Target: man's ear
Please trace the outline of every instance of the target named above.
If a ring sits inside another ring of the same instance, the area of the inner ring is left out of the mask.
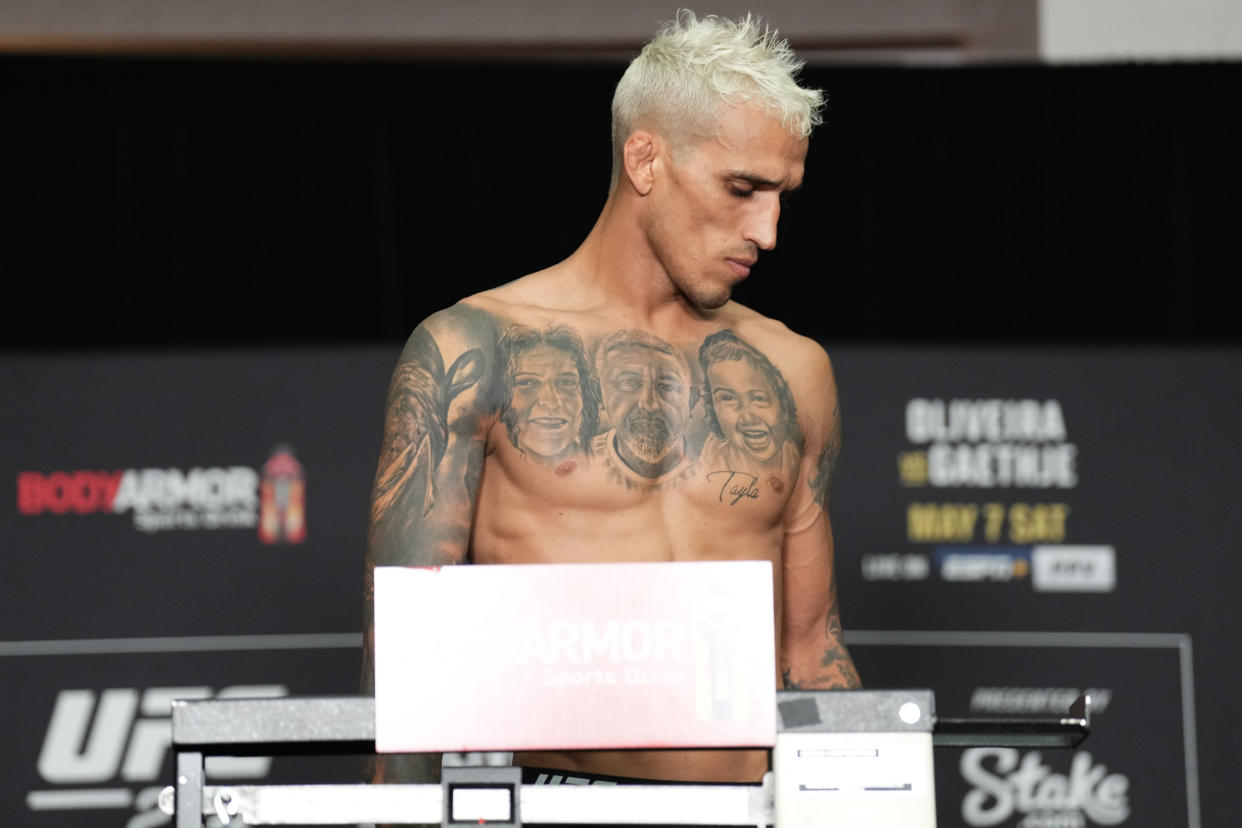
[[[649,131],[640,129],[630,134],[623,146],[623,167],[625,175],[639,195],[647,196],[653,185],[657,158],[660,154],[661,142],[658,136]]]

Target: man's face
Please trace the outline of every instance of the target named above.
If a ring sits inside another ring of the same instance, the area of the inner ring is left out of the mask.
[[[725,438],[732,445],[747,452],[759,460],[768,460],[780,449],[785,439],[780,401],[773,385],[765,373],[750,360],[743,359],[714,362],[707,369],[712,406]]]
[[[762,110],[739,104],[723,111],[716,134],[675,153],[663,155],[660,171],[649,197],[653,198],[643,226],[653,252],[677,289],[699,308],[716,308],[726,303],[734,286],[746,277],[761,251],[775,248],[782,195],[801,185],[808,141],[793,136],[776,118]]]
[[[690,410],[689,390],[690,382],[683,365],[673,356],[639,346],[622,346],[611,349],[606,356],[601,383],[603,403],[616,429],[620,444],[638,459],[650,464],[660,463],[675,449],[680,449]]]
[[[583,399],[578,371],[573,359],[564,351],[545,345],[538,345],[519,356],[516,360],[510,404],[516,414],[518,448],[547,458],[559,455],[578,439],[582,421]]]

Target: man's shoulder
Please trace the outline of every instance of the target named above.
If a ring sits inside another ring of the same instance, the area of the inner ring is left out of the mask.
[[[826,350],[817,340],[794,331],[781,321],[763,314],[739,303],[730,301],[715,318],[720,327],[733,330],[737,335],[765,353],[775,361],[790,364],[792,370],[795,365],[811,369],[817,373],[831,370],[831,364]]]
[[[808,417],[816,422],[830,419],[835,408],[837,391],[833,365],[826,349],[816,339],[793,331],[782,322],[732,302],[723,308],[718,322],[722,328],[727,328],[767,358],[794,398],[800,420]]]
[[[464,297],[451,307],[441,312],[443,320],[449,323],[466,324],[473,320],[487,319],[493,327],[527,326],[542,329],[566,324],[573,325],[579,322],[580,311],[564,300],[565,291],[557,291],[547,272],[540,272],[522,277],[491,289]]]
[[[487,347],[495,342],[500,324],[495,315],[479,305],[465,301],[460,301],[452,305],[433,312],[419,322],[406,341],[405,353],[416,355],[425,351],[433,345],[441,352],[457,352],[474,348]]]
[[[549,309],[540,307],[533,299],[533,293],[525,283],[527,276],[485,291],[463,297],[450,306],[437,310],[421,320],[418,327],[437,337],[462,338],[475,341],[495,341],[499,333],[514,325],[535,325],[549,317]]]
[[[540,330],[568,329],[587,342],[595,342],[622,329],[602,315],[575,307],[548,294],[541,274],[533,274],[493,289],[468,296],[424,319],[419,326],[438,341],[459,343],[465,347],[493,347],[509,331],[530,329]],[[794,331],[782,322],[736,302],[732,301],[681,329],[649,332],[685,349],[688,356],[708,342],[713,331],[727,331],[766,356],[794,386],[821,384],[832,372],[831,362],[823,346],[814,339]]]
[[[464,302],[490,308],[505,315],[520,317],[529,314],[571,312],[576,308],[570,297],[578,286],[574,270],[563,262],[547,268],[525,275],[465,298]]]

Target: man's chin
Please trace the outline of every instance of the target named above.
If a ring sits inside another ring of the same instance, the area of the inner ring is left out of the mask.
[[[732,286],[722,286],[708,282],[692,282],[676,281],[677,287],[685,298],[695,307],[701,310],[715,310],[726,304],[731,298]]]
[[[725,289],[719,292],[709,293],[696,291],[694,294],[687,293],[687,297],[699,310],[716,310],[728,303],[731,297],[731,289]]]

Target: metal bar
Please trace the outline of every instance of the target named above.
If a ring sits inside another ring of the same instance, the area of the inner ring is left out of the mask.
[[[1084,719],[1028,720],[1013,718],[981,719],[948,719],[940,718],[933,735],[933,744],[938,747],[982,747],[989,746],[1012,747],[1055,747],[1074,748],[1088,736],[1088,722]]]
[[[520,810],[524,821],[548,824],[772,825],[771,784],[763,785],[522,785],[520,793]],[[237,812],[248,825],[335,825],[365,823],[440,823],[443,809],[443,790],[441,784],[305,785],[208,786],[203,789],[201,814],[216,814],[214,803],[220,795],[237,806]]]
[[[933,745],[938,746],[967,747],[1036,747],[1075,748],[1089,735],[1091,702],[1090,694],[1081,694],[1069,708],[1067,717],[1059,718],[938,718],[933,734]]]
[[[408,785],[375,785],[355,784],[348,785],[228,786],[227,791],[237,804],[239,814],[248,825],[336,825],[366,823],[386,824],[441,824],[443,808],[442,786],[436,784]],[[211,801],[221,789],[209,787],[203,810],[207,815],[215,812]]]
[[[761,785],[679,785],[555,785],[526,785],[522,787],[521,804],[523,820],[529,823],[585,825],[597,824],[674,825],[761,825],[773,823],[769,791],[766,796]]]
[[[178,752],[176,760],[177,776],[175,789],[176,817],[175,828],[203,828],[204,788],[204,754],[192,751]]]
[[[172,703],[172,741],[175,749],[193,749],[209,755],[268,755],[354,753],[374,753],[374,698],[361,696],[344,697],[325,697],[246,699],[178,700]]]
[[[172,704],[173,746],[179,749],[197,749],[206,754],[255,755],[281,755],[312,752],[333,753],[374,752],[374,699],[360,696],[347,697],[203,700],[178,700]],[[784,714],[814,711],[813,722],[795,715],[783,715],[781,730],[875,730],[874,716],[888,716],[884,730],[926,730],[934,720],[935,744],[960,745],[967,738],[987,739],[986,745],[996,745],[1008,734],[1014,738],[1013,746],[1041,745],[1074,747],[1085,738],[1089,729],[1089,709],[1078,715],[1072,708],[1069,717],[1050,719],[999,718],[935,718],[931,691],[779,691],[778,706]],[[909,699],[917,703],[920,714],[915,722],[905,722],[891,714]]]

